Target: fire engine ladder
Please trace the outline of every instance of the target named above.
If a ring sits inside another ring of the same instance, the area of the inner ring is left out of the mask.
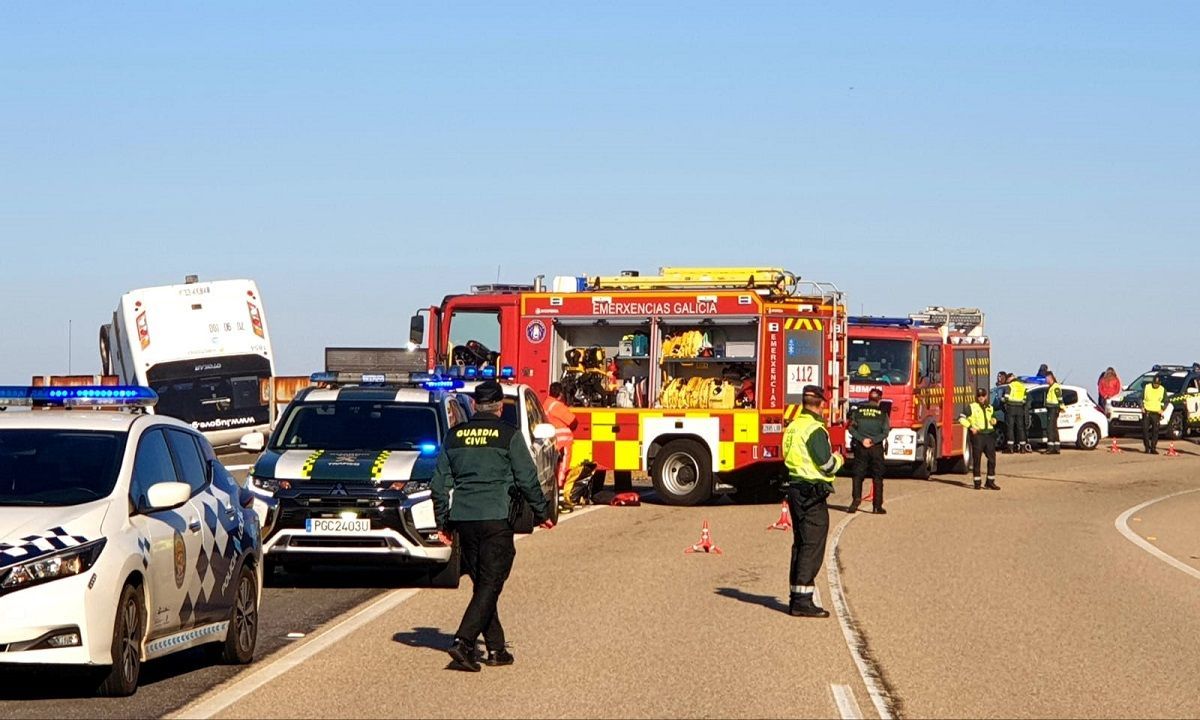
[[[848,381],[843,375],[843,369],[838,359],[847,333],[847,315],[844,311],[844,292],[833,283],[804,280],[797,283],[792,295],[804,297],[820,298],[822,304],[832,308],[831,324],[834,329],[830,341],[833,358],[830,362],[830,376],[835,380],[830,395],[831,420],[839,422],[845,418],[844,397],[844,387]]]
[[[980,309],[967,307],[953,308],[948,308],[937,306],[930,306],[918,313],[910,314],[910,319],[941,329],[944,338],[951,329],[970,337],[982,337],[984,333],[984,314]]]
[[[660,275],[642,276],[633,271],[624,271],[620,276],[598,276],[589,278],[590,290],[652,290],[675,289],[704,290],[709,289],[752,290],[760,294],[775,296],[786,296],[794,293],[799,278],[792,272],[776,268],[731,267],[661,267]]]

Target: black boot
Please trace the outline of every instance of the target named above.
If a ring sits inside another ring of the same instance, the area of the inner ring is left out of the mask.
[[[1000,490],[1000,488],[995,482],[994,478],[988,478],[984,488],[991,490]]]
[[[861,502],[861,499],[854,499],[848,506],[846,510],[847,513],[850,514],[856,513]]]
[[[981,489],[981,479],[977,477],[975,477],[973,482],[973,486],[975,490],[977,490]]]
[[[876,505],[873,509],[873,513],[879,515],[886,514],[886,510],[884,509],[882,505]]]
[[[802,594],[792,594],[790,598],[789,609],[789,614],[793,616],[823,618],[829,617],[830,613],[814,603],[811,592]]]
[[[452,644],[447,650],[453,661],[450,666],[454,669],[472,672],[481,672],[481,666],[475,645],[456,637]]]
[[[497,650],[489,650],[487,657],[483,663],[491,667],[500,666],[505,666],[512,665],[515,660],[514,656],[506,649],[501,649]]]

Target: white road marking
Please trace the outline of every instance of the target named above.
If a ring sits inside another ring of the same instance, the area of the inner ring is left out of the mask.
[[[1115,528],[1130,541],[1147,552],[1171,566],[1195,578],[1200,579],[1200,570],[1179,560],[1156,547],[1133,531],[1128,525],[1128,520],[1134,513],[1164,500],[1190,493],[1200,492],[1200,487],[1169,494],[1140,504],[1126,511],[1115,519]]]
[[[371,622],[417,595],[419,588],[396,589],[376,599],[349,611],[343,620],[328,626],[273,658],[265,664],[256,667],[247,674],[237,676],[209,693],[167,717],[172,718],[205,720],[214,717],[242,699],[320,653]],[[559,518],[561,523],[605,506],[593,504]],[[528,536],[516,535],[516,542]]]
[[[836,527],[826,558],[827,574],[831,592],[831,598],[849,650],[874,706],[881,720],[891,720],[897,716],[892,708],[892,700],[882,683],[880,671],[865,653],[865,641],[853,621],[841,582],[840,571],[838,564],[838,548],[841,536],[848,524],[856,518],[858,514],[850,514]]]
[[[861,720],[863,717],[861,710],[855,698],[852,690],[848,685],[840,684],[831,684],[831,690],[840,715],[843,720]]]

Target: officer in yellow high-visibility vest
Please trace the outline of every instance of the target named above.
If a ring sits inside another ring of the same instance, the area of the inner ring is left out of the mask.
[[[1027,453],[1033,451],[1027,439],[1027,388],[1018,376],[1010,374],[1008,385],[1009,390],[1004,399],[1005,418],[1007,426],[1009,445],[1005,452]]]
[[[1062,388],[1053,372],[1047,370],[1045,378],[1049,385],[1045,396],[1047,445],[1046,454],[1060,454],[1061,445],[1058,422],[1062,401]]]
[[[960,417],[959,423],[968,430],[969,436],[974,486],[976,490],[981,489],[981,459],[987,457],[987,489],[1000,490],[995,481],[996,467],[996,442],[995,429],[997,422],[994,416],[994,409],[988,401],[988,390],[980,387],[976,392],[976,401],[969,406],[969,414]]]
[[[1165,395],[1166,389],[1161,383],[1160,378],[1157,374],[1153,376],[1151,384],[1143,387],[1143,437],[1144,449],[1147,454],[1157,454],[1157,444],[1162,413],[1165,408]]]
[[[791,552],[789,613],[794,616],[813,617],[829,617],[829,612],[816,605],[813,599],[815,579],[823,561],[829,522],[826,498],[833,492],[832,481],[845,460],[833,450],[821,410],[826,398],[823,388],[813,385],[803,387],[803,410],[788,426],[783,439],[783,454],[788,474],[786,496],[793,527],[794,538]]]

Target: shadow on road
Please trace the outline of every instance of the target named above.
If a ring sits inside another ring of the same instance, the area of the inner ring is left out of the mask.
[[[105,671],[100,669],[53,665],[0,665],[0,700],[40,700],[93,698]],[[139,687],[144,688],[213,666],[215,661],[210,647],[198,647],[144,663],[141,669]],[[121,699],[112,699],[105,702],[116,703]]]
[[[292,569],[277,571],[264,578],[264,584],[268,587],[306,589],[318,588],[339,589],[385,589],[407,587],[423,587],[424,575],[422,571],[415,568],[392,567],[299,566]]]
[[[734,588],[725,587],[714,590],[715,594],[744,603],[756,605],[784,613],[788,613],[788,605],[777,598],[773,596],[758,595],[742,591]]]
[[[393,635],[393,641],[410,647],[425,648],[444,653],[454,639],[453,635],[443,632],[440,628],[426,627],[417,627],[408,632],[398,632]]]

